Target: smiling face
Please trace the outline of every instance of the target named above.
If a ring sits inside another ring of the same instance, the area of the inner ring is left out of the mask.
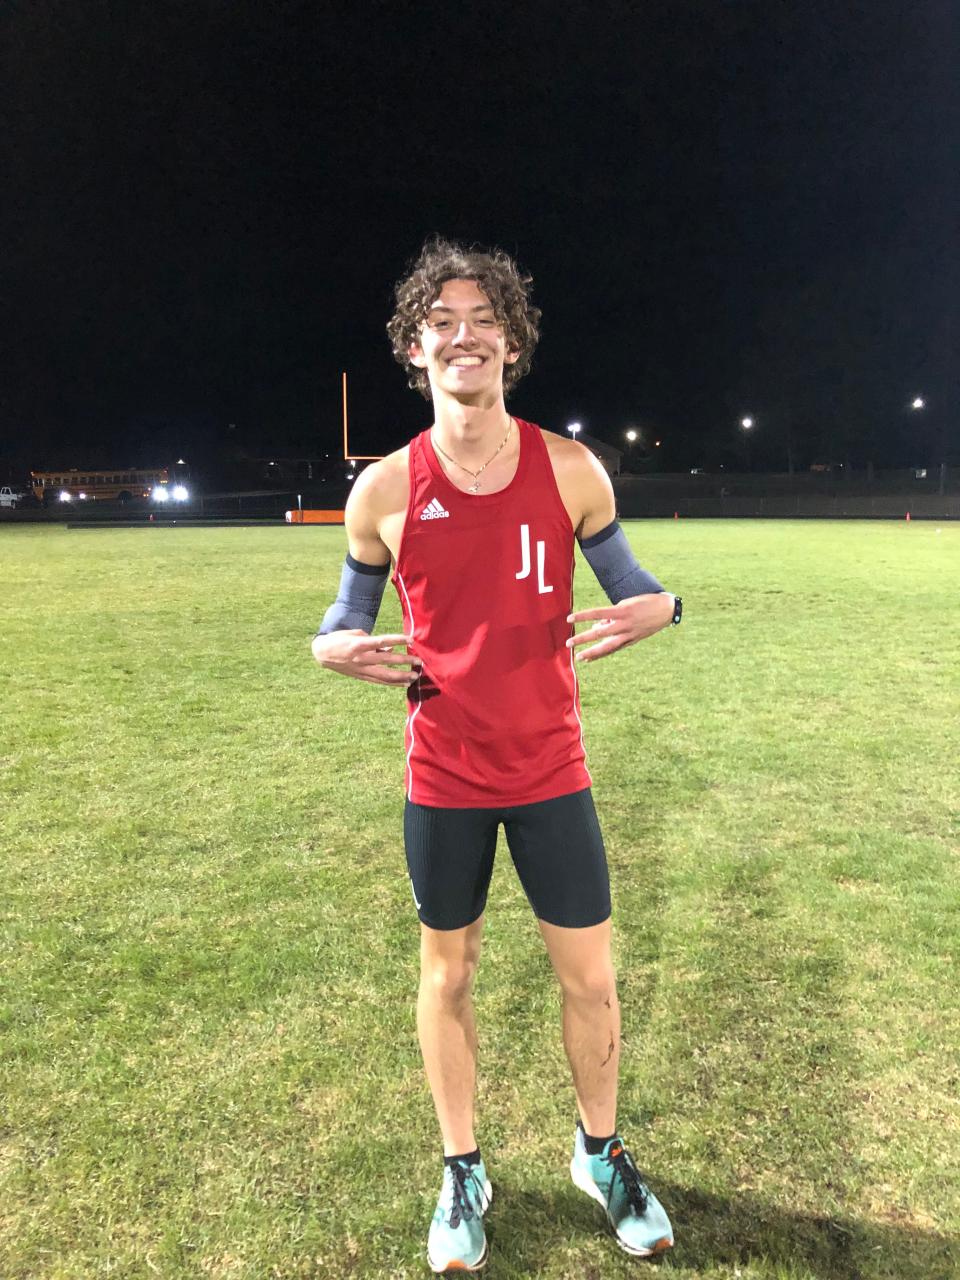
[[[489,300],[473,279],[452,279],[444,283],[420,330],[419,342],[409,345],[410,363],[426,370],[434,397],[439,391],[465,402],[489,401],[492,396],[502,396],[503,367],[518,360],[518,351],[510,347]]]

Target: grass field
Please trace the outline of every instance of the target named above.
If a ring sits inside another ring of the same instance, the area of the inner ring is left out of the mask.
[[[22,528],[0,531],[3,600],[0,1023],[0,1280],[183,1277],[240,1280],[424,1276],[426,1233],[439,1185],[439,1140],[416,1044],[417,927],[399,838],[403,798],[401,693],[335,677],[312,664],[308,642],[339,577],[343,531],[312,528],[84,531]],[[669,521],[627,525],[639,557],[686,600],[683,626],[581,670],[588,750],[611,866],[624,1032],[620,1127],[675,1222],[677,1247],[652,1269],[686,1280],[954,1280],[960,1273],[960,897],[958,891],[960,783],[960,525]],[[567,1173],[575,1112],[559,1031],[559,996],[508,857],[498,858],[476,996],[480,1029],[479,1137],[493,1182],[490,1279],[597,1280],[649,1273],[621,1253]],[[599,589],[581,565],[578,604],[601,603]],[[380,623],[399,629],[392,587]]]

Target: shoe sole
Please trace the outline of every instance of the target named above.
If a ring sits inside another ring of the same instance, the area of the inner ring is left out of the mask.
[[[485,1238],[483,1251],[478,1261],[473,1264],[468,1264],[460,1260],[452,1260],[443,1265],[437,1265],[430,1256],[429,1251],[427,1257],[431,1271],[437,1274],[453,1271],[475,1272],[481,1270],[486,1264],[489,1255],[488,1244]],[[482,1208],[481,1216],[484,1215],[492,1202],[492,1185],[488,1179],[484,1187],[485,1203]]]
[[[626,1243],[616,1231],[610,1219],[605,1201],[596,1186],[586,1173],[581,1171],[575,1159],[572,1159],[570,1165],[571,1178],[575,1185],[601,1206],[608,1223],[620,1248],[632,1256],[639,1257],[651,1257],[664,1252],[672,1247],[675,1241],[670,1237],[662,1237],[649,1248],[637,1248]]]

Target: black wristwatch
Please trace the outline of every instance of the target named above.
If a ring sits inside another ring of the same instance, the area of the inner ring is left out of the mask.
[[[681,622],[682,616],[682,598],[678,596],[674,596],[674,610],[670,625],[676,626]]]

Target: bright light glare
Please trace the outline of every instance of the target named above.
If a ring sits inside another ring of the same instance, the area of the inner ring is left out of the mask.
[[[655,447],[660,447],[661,443],[661,441],[656,439],[655,443]]]
[[[81,491],[78,496],[80,500],[85,500],[87,496],[87,494],[86,493]]]
[[[163,486],[158,485],[153,490],[151,495],[154,501],[159,502],[165,502],[168,500],[169,496],[168,490]]]
[[[918,396],[912,402],[911,407],[915,410],[921,409],[925,407],[925,402],[923,398]]]
[[[638,435],[637,431],[633,429],[628,429],[625,434],[628,441],[632,443],[636,441]]]
[[[568,430],[575,439],[576,434],[581,431],[581,425],[579,422],[575,422],[568,425]]]
[[[347,480],[350,481],[354,480],[355,477],[355,473],[347,473],[346,476]]]
[[[188,499],[189,495],[187,488],[182,485],[175,485],[172,491],[172,497],[177,501],[185,501]]]
[[[68,491],[64,490],[59,493],[59,500],[62,502],[70,502],[72,499],[72,495]]]
[[[741,421],[741,425],[744,429],[748,429],[752,428],[754,424],[754,420],[750,417],[744,417]]]

